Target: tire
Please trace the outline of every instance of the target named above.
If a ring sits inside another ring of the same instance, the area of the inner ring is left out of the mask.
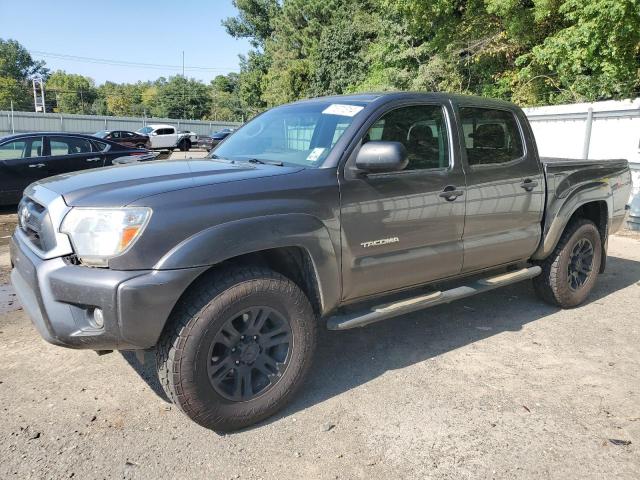
[[[189,151],[191,147],[191,142],[188,140],[183,140],[179,142],[178,147],[180,151]]]
[[[301,385],[310,367],[315,349],[317,334],[317,322],[308,299],[295,283],[281,275],[265,268],[242,267],[228,270],[207,276],[190,290],[176,307],[156,347],[156,363],[159,379],[168,396],[187,416],[204,427],[221,432],[233,431],[256,423],[274,414],[289,402]],[[257,336],[246,327],[261,316],[252,312],[256,309],[269,312]],[[281,342],[282,335],[268,336],[277,329],[286,330],[288,325],[289,341],[267,349],[268,343]],[[280,354],[276,367],[270,366],[271,378],[264,374],[266,351],[272,360]],[[248,381],[240,380],[241,372],[250,371]],[[249,396],[235,398],[236,394]]]
[[[564,308],[570,308],[580,305],[587,297],[595,285],[602,260],[602,242],[599,230],[592,221],[585,219],[578,219],[570,222],[553,252],[544,261],[539,264],[542,268],[542,273],[533,279],[533,284],[536,294],[547,303]],[[589,252],[588,245],[592,248],[591,263],[589,272],[585,274],[586,262],[583,266],[580,262],[576,268],[576,262],[572,262],[572,255],[578,251]],[[570,269],[577,275],[576,269],[581,271],[580,278],[570,275]],[[579,281],[585,277],[581,284]]]

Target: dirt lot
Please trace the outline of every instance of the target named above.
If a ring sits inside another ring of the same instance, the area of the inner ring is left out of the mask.
[[[5,284],[0,292],[0,398],[0,478],[166,478],[255,479],[320,478],[324,479],[469,478],[638,479],[640,470],[640,240],[637,235],[611,237],[609,265],[586,306],[564,312],[537,301],[528,282],[356,331],[324,333],[312,376],[296,401],[282,414],[254,428],[223,437],[191,423],[161,396],[151,368],[140,365],[133,355],[117,353],[101,357],[90,351],[72,351],[50,346],[38,336]],[[0,239],[0,281],[6,282],[8,266],[6,239]]]

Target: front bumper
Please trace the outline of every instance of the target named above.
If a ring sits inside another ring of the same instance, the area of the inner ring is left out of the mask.
[[[207,267],[171,270],[116,271],[68,264],[62,257],[42,260],[14,235],[10,244],[11,261],[13,266],[11,280],[22,304],[41,336],[52,344],[72,348],[102,350],[124,350],[149,348],[155,345],[175,304],[187,287]],[[93,320],[93,313],[96,308],[103,310],[104,325],[99,329]]]

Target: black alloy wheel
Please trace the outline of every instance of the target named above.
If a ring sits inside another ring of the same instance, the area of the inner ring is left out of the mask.
[[[248,401],[265,393],[277,383],[287,368],[293,343],[293,336],[290,325],[283,315],[271,308],[264,306],[257,306],[230,316],[216,335],[209,349],[207,370],[212,387],[222,396],[233,401]]]
[[[568,275],[567,280],[570,288],[574,291],[578,290],[583,287],[591,274],[593,269],[593,265],[594,249],[592,243],[586,238],[581,238],[575,245],[571,252],[568,267]]]

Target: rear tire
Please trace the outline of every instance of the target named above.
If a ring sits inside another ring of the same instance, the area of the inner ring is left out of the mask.
[[[564,308],[570,308],[580,305],[587,297],[595,285],[602,260],[601,236],[596,226],[592,221],[585,219],[578,219],[571,222],[566,228],[558,244],[552,253],[541,263],[542,273],[533,279],[533,284],[536,294],[546,302]]]
[[[156,362],[159,378],[169,398],[190,418],[204,427],[223,432],[236,430],[253,424],[275,413],[288,403],[301,385],[310,367],[316,343],[317,323],[308,299],[295,283],[279,274],[264,268],[243,267],[208,275],[190,290],[176,308],[156,348]]]

